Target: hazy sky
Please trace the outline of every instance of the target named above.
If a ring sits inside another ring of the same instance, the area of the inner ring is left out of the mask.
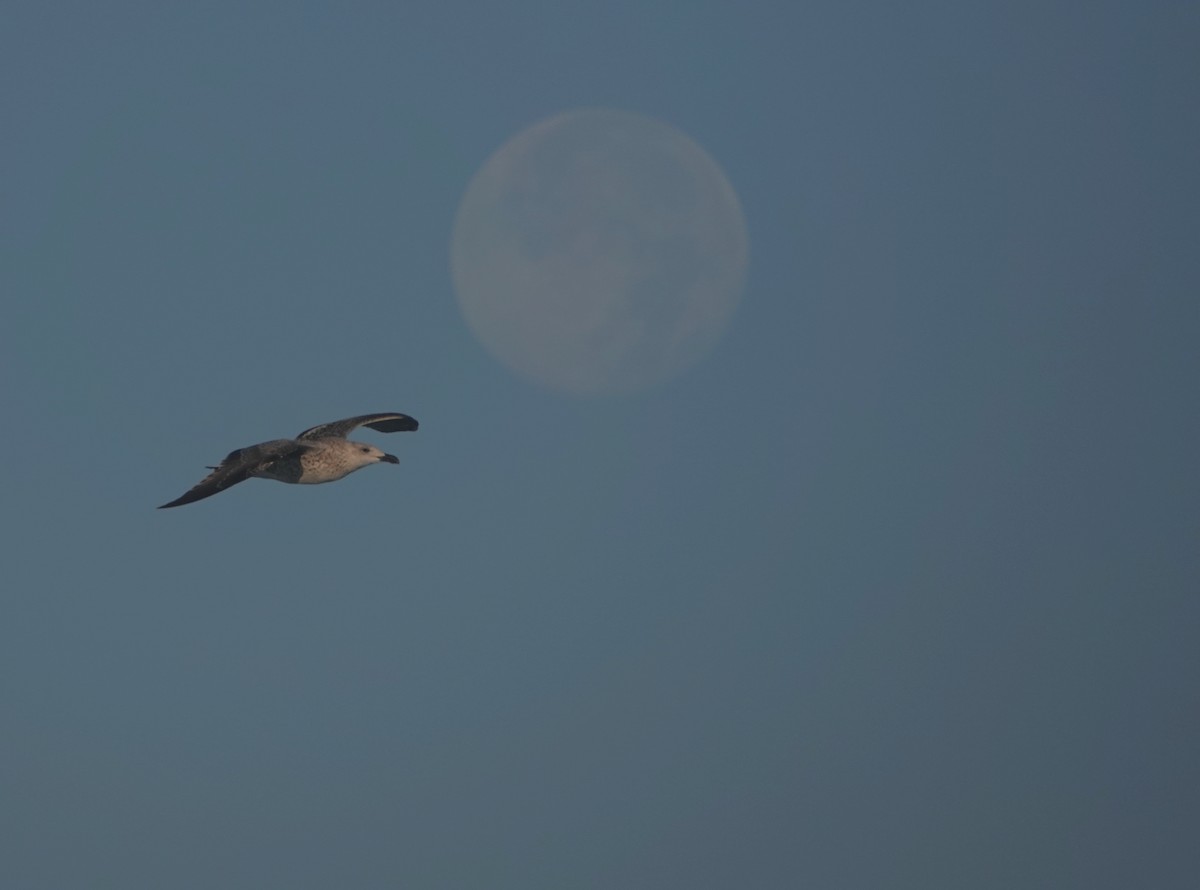
[[[7,3],[0,17],[0,392],[7,431],[0,448],[0,886],[7,888],[954,888],[1187,888],[1200,868],[1199,471],[1200,5],[1168,2],[466,3]],[[454,304],[448,257],[453,216],[470,178],[501,143],[539,119],[582,105],[651,114],[688,134],[720,164],[741,199],[751,242],[745,297],[723,340],[684,377],[633,396],[577,399],[533,387],[498,364],[473,338]],[[253,481],[199,504],[158,512],[230,449],[364,411],[412,413],[418,434],[360,434],[402,458],[325,487]]]

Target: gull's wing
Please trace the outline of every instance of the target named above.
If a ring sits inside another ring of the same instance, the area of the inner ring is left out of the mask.
[[[419,423],[413,418],[405,414],[389,412],[361,415],[313,427],[300,433],[296,438],[300,440],[308,440],[326,438],[344,438],[353,430],[361,426],[365,426],[378,431],[385,432],[416,431]]]
[[[160,509],[189,504],[216,494],[255,475],[260,470],[281,459],[295,457],[312,447],[290,440],[275,440],[235,450],[227,455],[217,468],[200,482],[174,501],[161,505]]]

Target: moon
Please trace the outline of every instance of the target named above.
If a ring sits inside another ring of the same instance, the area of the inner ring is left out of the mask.
[[[674,378],[706,356],[726,328],[741,297],[749,242],[738,197],[716,162],[703,149],[677,129],[657,119],[620,110],[579,108],[541,121],[518,133],[496,151],[471,180],[456,214],[451,247],[451,272],[460,309],[473,334],[499,361],[525,379],[573,395],[629,394]]]

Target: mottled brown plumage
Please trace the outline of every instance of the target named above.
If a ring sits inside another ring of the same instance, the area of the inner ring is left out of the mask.
[[[313,427],[300,433],[295,439],[278,439],[234,450],[198,484],[174,501],[161,505],[160,509],[188,504],[211,496],[249,478],[256,477],[297,484],[319,484],[340,479],[360,468],[378,462],[398,463],[398,458],[370,445],[346,440],[345,435],[362,425],[382,432],[415,431],[419,423],[410,416],[397,413],[378,413],[358,416]]]

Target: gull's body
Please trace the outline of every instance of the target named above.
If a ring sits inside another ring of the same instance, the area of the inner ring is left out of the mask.
[[[418,422],[407,415],[396,413],[379,413],[358,416],[310,428],[293,439],[278,439],[238,449],[230,453],[211,474],[179,498],[160,507],[165,508],[188,504],[216,494],[248,478],[257,477],[298,484],[318,484],[337,480],[365,466],[380,462],[398,463],[398,458],[370,445],[347,440],[345,435],[362,425],[383,432],[412,431],[418,429]]]

